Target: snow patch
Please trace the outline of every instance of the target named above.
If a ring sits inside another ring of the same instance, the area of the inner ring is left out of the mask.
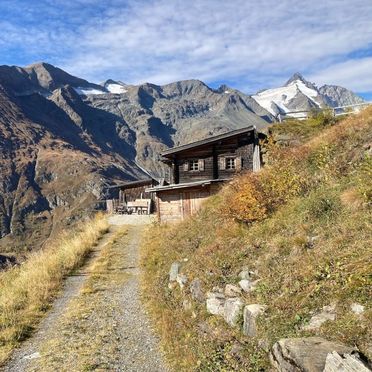
[[[106,89],[111,93],[115,94],[119,94],[126,93],[127,91],[127,89],[125,89],[125,86],[118,84],[112,84],[114,83],[106,85]]]
[[[231,92],[227,90],[223,92],[226,94],[229,94]]]
[[[91,95],[105,94],[106,92],[102,90],[92,88],[88,88],[78,87],[73,89],[80,95],[86,95],[84,96]]]

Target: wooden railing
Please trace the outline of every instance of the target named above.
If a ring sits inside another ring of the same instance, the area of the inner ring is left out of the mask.
[[[359,112],[368,106],[372,104],[372,102],[366,102],[362,103],[329,108],[332,112],[335,117],[343,115],[351,114],[355,114]],[[302,120],[308,118],[313,111],[307,110],[309,111],[293,111],[282,113],[277,114],[276,119],[280,122],[288,118],[290,118]]]

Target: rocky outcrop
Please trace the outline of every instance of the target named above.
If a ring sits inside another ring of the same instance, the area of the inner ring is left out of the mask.
[[[262,315],[267,307],[268,306],[257,304],[252,304],[244,307],[243,316],[243,326],[242,330],[244,335],[251,337],[253,337],[257,335],[257,329],[256,320],[258,316]]]
[[[207,294],[206,307],[207,311],[211,314],[214,315],[224,316],[224,308],[226,300],[226,299],[223,293],[219,292],[208,292]]]
[[[323,307],[321,312],[318,313],[312,316],[308,324],[305,325],[301,328],[306,331],[313,331],[319,329],[322,325],[324,323],[328,321],[334,321],[336,318],[336,310],[334,305],[329,305]]]
[[[357,354],[340,354],[334,351],[328,354],[326,359],[325,366],[323,372],[368,372],[372,370],[368,366],[361,360]]]
[[[325,367],[327,357],[329,353],[336,352],[340,354],[350,353],[354,350],[352,348],[336,342],[328,341],[322,338],[316,337],[311,337],[307,338],[292,338],[279,340],[273,347],[270,356],[271,363],[277,371],[284,372],[323,372]]]
[[[244,302],[239,298],[227,298],[224,304],[223,316],[227,324],[228,324],[232,327],[236,327],[238,325],[241,318]]]
[[[204,293],[202,289],[202,285],[200,279],[196,278],[190,283],[190,291],[192,299],[193,299],[201,303],[203,303],[205,299],[205,297]]]

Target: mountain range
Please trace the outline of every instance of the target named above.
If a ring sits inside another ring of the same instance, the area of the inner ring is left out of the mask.
[[[159,153],[166,148],[253,124],[260,130],[264,130],[274,121],[278,113],[317,107],[334,106],[360,102],[360,98],[344,88],[333,86],[316,87],[297,73],[281,88],[265,90],[251,96],[224,85],[215,90],[198,80],[181,81],[161,86],[153,84],[130,85],[110,79],[100,84],[95,84],[71,75],[64,71],[47,63],[37,63],[24,68],[13,66],[0,66],[0,246],[0,252],[10,251],[25,252],[44,243],[48,238],[57,235],[61,227],[72,223],[92,210],[104,197],[107,186],[119,182],[152,176],[163,177],[165,171],[159,160]]]
[[[284,86],[272,89],[263,90],[252,96],[258,103],[273,115],[284,114],[295,117],[297,111],[310,111],[314,109],[329,107],[336,107],[364,103],[363,99],[347,89],[336,85],[324,85],[319,88],[314,84],[308,81],[299,73],[295,73],[287,82]]]

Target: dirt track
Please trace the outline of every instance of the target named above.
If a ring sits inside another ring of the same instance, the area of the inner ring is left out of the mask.
[[[124,229],[119,226],[112,226],[111,230],[101,241],[84,267],[67,279],[62,294],[55,302],[51,310],[41,323],[38,331],[17,350],[4,370],[9,372],[36,371],[79,371],[88,370],[111,371],[168,371],[158,347],[158,341],[154,335],[140,300],[139,284],[138,252],[144,225],[126,226],[127,234],[121,236],[113,243],[111,255],[115,258],[106,273],[100,273],[97,288],[90,294],[84,293],[84,288],[91,275],[90,270],[99,259],[102,251],[118,229]]]

